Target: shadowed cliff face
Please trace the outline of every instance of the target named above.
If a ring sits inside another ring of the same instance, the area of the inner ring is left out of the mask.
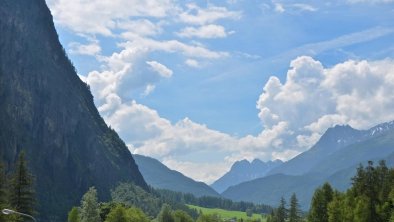
[[[59,42],[50,12],[46,5],[44,0],[0,0],[0,158],[4,160],[10,170],[20,151],[25,150],[28,158],[29,164],[36,177],[37,196],[39,201],[38,210],[40,217],[47,221],[64,221],[67,212],[71,206],[78,203],[83,193],[87,191],[89,186],[96,186],[99,191],[99,197],[104,199],[109,197],[109,189],[116,185],[118,181],[132,181],[143,188],[147,187],[130,153],[124,143],[113,130],[107,127],[94,105],[92,96],[87,85],[79,79],[72,65]]]

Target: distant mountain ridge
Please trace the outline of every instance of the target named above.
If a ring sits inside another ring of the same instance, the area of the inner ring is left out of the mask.
[[[221,177],[210,186],[215,189],[217,192],[221,193],[229,187],[247,181],[263,177],[271,170],[281,165],[283,162],[279,160],[264,162],[258,159],[254,159],[251,163],[247,160],[238,161],[234,163],[229,172],[228,172]]]
[[[385,123],[380,124],[367,130],[356,130],[348,126],[336,126],[327,130],[317,143],[309,150],[286,162],[269,172],[268,176],[239,184],[229,188],[221,194],[223,197],[239,201],[249,201],[267,204],[274,206],[278,204],[279,199],[283,196],[288,199],[293,192],[296,193],[303,209],[307,210],[314,190],[328,180],[336,189],[344,190],[350,187],[351,179],[354,175],[360,163],[366,164],[369,159],[376,162],[383,159],[387,161],[387,165],[393,167],[394,165],[394,121]]]
[[[134,183],[147,190],[148,187],[124,142],[120,139],[115,131],[109,128],[99,114],[94,104],[92,95],[87,85],[80,80],[71,62],[67,57],[56,32],[51,14],[44,0],[0,0],[0,159],[5,162],[8,173],[13,170],[15,161],[20,151],[25,150],[30,169],[35,176],[35,184],[38,201],[37,208],[39,221],[65,221],[69,210],[73,206],[78,205],[82,195],[93,185],[97,188],[100,200],[108,200],[110,196],[110,190],[121,181]]]
[[[317,143],[308,150],[302,153],[278,167],[272,170],[267,174],[270,175],[280,173],[288,175],[301,175],[306,173],[312,169],[315,165],[320,163],[325,157],[339,150],[352,144],[359,143],[369,139],[385,133],[394,129],[394,120],[389,122],[380,124],[371,128],[367,130],[359,130],[355,129],[348,125],[338,125],[328,129],[322,136]]]
[[[179,192],[186,193],[190,193],[198,197],[205,196],[210,196],[219,197],[220,195],[208,185],[202,182],[198,182],[188,177],[177,171],[170,169],[159,161],[153,158],[136,154],[133,155],[133,156],[146,182],[150,185],[155,188],[166,189]]]

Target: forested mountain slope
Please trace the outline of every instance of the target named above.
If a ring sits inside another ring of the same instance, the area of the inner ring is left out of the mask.
[[[90,186],[96,186],[99,192],[99,197],[104,199],[109,197],[110,189],[120,181],[131,181],[144,188],[148,188],[125,144],[112,129],[108,128],[96,109],[88,86],[80,80],[73,66],[60,43],[54,25],[52,16],[44,0],[1,0],[0,5],[0,157],[6,164],[8,171],[12,170],[12,165],[21,150],[25,150],[32,171],[36,178],[35,182],[38,201],[38,213],[42,221],[64,221],[67,212],[71,206],[77,203]]]

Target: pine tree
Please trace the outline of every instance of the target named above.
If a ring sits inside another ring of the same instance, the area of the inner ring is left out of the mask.
[[[100,222],[101,220],[99,213],[99,207],[97,199],[97,192],[95,188],[94,187],[90,187],[88,191],[86,192],[82,198],[81,205],[81,209],[80,214],[81,222]]]
[[[282,197],[280,201],[280,204],[278,208],[275,216],[276,220],[274,221],[279,222],[284,222],[286,221],[288,216],[286,206],[286,202],[284,198]]]
[[[333,192],[334,194],[332,187],[327,183],[326,183],[320,188],[316,189],[316,190],[312,198],[310,213],[309,212],[308,221],[311,222],[328,222],[328,204],[332,201],[333,197]]]
[[[301,213],[299,204],[295,193],[293,193],[290,200],[289,218],[289,222],[297,222],[301,221],[301,217],[300,215]]]
[[[16,168],[12,176],[10,186],[10,195],[9,202],[11,207],[15,210],[19,212],[31,215],[35,214],[34,207],[36,202],[35,198],[35,194],[33,186],[34,177],[29,171],[28,169],[24,151],[19,154],[18,162],[17,160]]]

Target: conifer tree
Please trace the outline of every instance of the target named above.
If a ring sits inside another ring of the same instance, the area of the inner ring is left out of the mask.
[[[286,221],[288,216],[286,206],[286,202],[284,198],[282,197],[280,201],[280,204],[278,208],[275,216],[276,222],[284,222]]]
[[[35,198],[35,194],[33,186],[34,177],[29,171],[28,169],[24,151],[20,152],[18,160],[16,164],[16,168],[12,176],[11,180],[9,193],[10,193],[9,201],[10,207],[19,212],[31,215],[35,214],[34,207],[36,202]]]
[[[289,219],[289,222],[297,222],[301,221],[301,213],[299,204],[295,193],[293,193],[290,199]]]
[[[328,222],[328,204],[332,201],[333,197],[333,192],[334,194],[332,187],[327,183],[326,183],[320,188],[316,189],[316,190],[312,198],[310,213],[309,212],[308,221],[311,222]]]
[[[97,191],[94,187],[90,187],[88,191],[86,192],[82,198],[81,203],[81,207],[80,216],[81,222],[100,222],[101,220],[99,213],[99,207],[97,197]]]

